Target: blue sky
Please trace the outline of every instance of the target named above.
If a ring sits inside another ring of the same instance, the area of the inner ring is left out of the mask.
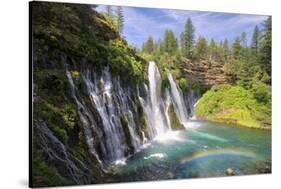
[[[140,47],[145,40],[150,36],[151,36],[156,40],[163,37],[165,29],[172,29],[178,38],[184,27],[187,18],[191,19],[196,30],[195,35],[196,39],[200,36],[205,36],[208,40],[213,39],[218,42],[226,38],[231,42],[239,35],[243,32],[247,32],[248,45],[250,42],[255,25],[262,27],[262,22],[268,17],[261,15],[237,14],[199,11],[191,11],[181,10],[165,9],[145,8],[123,7],[124,19],[124,28],[123,35],[129,44]],[[100,5],[96,8],[99,12],[105,10],[105,6]],[[114,6],[112,10],[116,10]]]

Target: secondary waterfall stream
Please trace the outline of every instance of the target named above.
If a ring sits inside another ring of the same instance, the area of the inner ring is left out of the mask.
[[[83,125],[86,139],[89,150],[101,164],[123,163],[127,157],[133,154],[141,149],[143,145],[156,138],[164,135],[171,130],[171,124],[169,114],[169,106],[173,105],[178,119],[182,122],[188,121],[188,114],[181,91],[179,91],[171,73],[168,73],[168,79],[170,83],[171,90],[166,89],[161,92],[161,76],[155,62],[150,61],[148,71],[148,85],[144,83],[142,96],[137,94],[128,87],[124,86],[118,77],[111,78],[109,67],[104,68],[100,74],[89,69],[85,69],[81,71],[81,78],[85,87],[84,91],[87,95],[89,100],[83,98],[77,86],[76,82],[68,68],[66,74],[70,84],[72,96],[77,106],[78,114]],[[141,125],[138,117],[139,113],[136,107],[137,102],[141,105],[145,120],[145,126]]]
[[[175,82],[173,78],[171,73],[169,71],[168,75],[168,79],[171,87],[171,94],[176,113],[179,118],[181,122],[187,122],[188,120],[188,116],[187,112],[183,98],[182,93],[178,90]]]

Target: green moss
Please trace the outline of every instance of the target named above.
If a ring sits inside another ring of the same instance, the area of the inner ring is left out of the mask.
[[[142,131],[146,134],[144,135],[149,136],[149,133],[148,128],[144,114],[142,114],[141,119],[141,123]]]
[[[239,86],[223,85],[219,86],[213,87],[210,91],[206,92],[200,100],[196,107],[196,116],[199,118],[216,121],[233,123],[244,126],[258,128],[271,128],[271,104],[263,104],[257,101],[254,97],[252,92]]]
[[[71,72],[73,78],[77,80],[80,78],[80,72],[76,70],[75,70]]]
[[[61,141],[65,144],[67,143],[68,137],[66,130],[64,127],[62,116],[60,109],[45,101],[40,101],[35,103],[34,104],[34,117],[39,117],[39,118],[47,121],[48,123],[49,128],[51,129],[58,138]]]
[[[63,178],[64,177],[59,177],[55,168],[51,166],[48,165],[44,159],[43,155],[41,154],[43,153],[36,149],[35,149],[33,153],[32,175],[33,185],[32,187],[36,187],[53,186],[66,185],[70,185],[75,184],[71,181],[69,181]]]
[[[172,130],[182,130],[186,128],[182,125],[175,112],[172,103],[169,107],[169,114],[171,125]]]
[[[63,111],[63,115],[64,121],[68,127],[72,130],[77,122],[79,120],[77,119],[78,117],[76,109],[76,106],[73,104],[66,104],[64,107]]]
[[[126,148],[125,154],[128,155],[134,153],[134,148],[131,141],[132,140],[131,137],[130,132],[128,126],[129,128],[128,123],[128,121],[126,117],[121,117],[120,119],[123,129],[125,136],[125,141],[127,145],[127,150]]]
[[[187,82],[185,78],[181,78],[177,80],[177,83],[179,87],[181,90],[181,91],[185,92],[189,90],[189,87]]]

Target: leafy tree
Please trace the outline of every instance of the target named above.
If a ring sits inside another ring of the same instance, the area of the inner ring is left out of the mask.
[[[122,7],[118,6],[116,12],[116,19],[117,31],[121,34],[122,34],[124,25],[124,19]]]

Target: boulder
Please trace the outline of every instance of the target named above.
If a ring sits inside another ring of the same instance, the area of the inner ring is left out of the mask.
[[[235,175],[234,171],[230,168],[226,169],[225,175],[226,174],[228,176],[234,176]]]

